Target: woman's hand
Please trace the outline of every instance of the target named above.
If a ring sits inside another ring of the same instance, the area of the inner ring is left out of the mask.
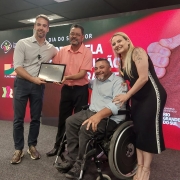
[[[120,94],[116,96],[115,97],[113,100],[114,103],[115,101],[115,104],[119,104],[120,102],[120,107],[122,107],[122,105],[131,97],[127,94]]]

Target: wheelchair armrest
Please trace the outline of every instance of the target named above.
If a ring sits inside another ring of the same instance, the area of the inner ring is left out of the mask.
[[[118,115],[123,115],[130,114],[130,110],[128,109],[124,110],[120,110],[118,111]]]
[[[89,105],[84,105],[83,107],[82,105],[82,110],[87,110],[89,107]]]
[[[120,110],[118,111],[118,115],[123,115],[131,113],[130,112],[130,110],[128,109],[124,110]],[[83,107],[82,105],[82,110],[87,110],[89,107],[89,105],[84,105]]]

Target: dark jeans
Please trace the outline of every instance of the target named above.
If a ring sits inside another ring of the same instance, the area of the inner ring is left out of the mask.
[[[86,125],[81,126],[84,121],[95,114],[95,113],[91,111],[89,109],[87,110],[83,110],[67,118],[66,123],[66,132],[67,144],[67,148],[69,153],[68,155],[71,161],[79,160],[81,161],[85,152],[86,145],[91,138],[95,136],[99,136],[104,137],[107,123],[107,118],[100,121],[97,127],[97,131],[95,132],[93,132],[91,128],[88,130],[86,130],[87,123]],[[118,125],[115,121],[111,120],[109,120],[107,131],[109,131],[105,133],[111,134],[109,133],[113,134]]]
[[[67,118],[73,114],[73,112],[76,113],[80,111],[81,111],[82,107],[83,106],[88,104],[88,95],[89,97],[88,85],[80,86],[70,86],[64,85],[62,88],[61,92],[61,96],[59,108],[59,116],[58,129],[56,137],[56,142],[54,146],[55,148],[59,148],[61,141],[65,132],[65,122]]]
[[[28,100],[29,100],[30,106],[31,121],[30,124],[28,139],[28,146],[32,146],[30,145],[36,146],[37,144],[37,139],[39,134],[40,122],[40,118],[42,109],[42,105],[43,97],[45,86],[43,85],[38,85],[24,79],[18,78],[18,76],[15,80],[14,85],[14,115],[13,132],[13,136],[16,150],[22,150],[24,147],[24,119]]]

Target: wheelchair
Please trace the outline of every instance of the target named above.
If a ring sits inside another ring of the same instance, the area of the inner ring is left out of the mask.
[[[86,161],[90,158],[93,159],[96,165],[98,174],[99,175],[96,180],[111,180],[111,178],[107,175],[102,173],[101,166],[103,162],[102,162],[101,158],[98,158],[102,155],[105,154],[108,159],[109,166],[111,171],[112,171],[113,175],[119,179],[128,179],[132,178],[135,174],[137,170],[137,160],[135,144],[135,135],[133,131],[133,123],[130,119],[130,110],[128,109],[126,110],[119,110],[118,115],[122,115],[126,114],[126,120],[119,124],[117,128],[114,132],[110,137],[106,137],[99,139],[96,137],[94,137],[87,143],[85,152],[81,166],[81,171],[78,180],[81,180],[83,177],[83,169],[84,171]],[[66,140],[66,136],[65,133],[59,149],[54,164],[58,171],[58,159],[60,156],[63,161],[63,158],[62,153],[63,153],[65,149]],[[88,108],[88,106],[84,106],[83,108],[84,110]],[[101,153],[99,154],[98,150],[100,150]]]

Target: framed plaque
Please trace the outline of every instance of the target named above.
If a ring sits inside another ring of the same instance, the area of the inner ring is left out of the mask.
[[[45,63],[41,63],[40,69],[39,70],[38,77],[45,79],[46,82],[61,82],[63,78],[65,71],[66,65],[64,64],[57,64]]]

